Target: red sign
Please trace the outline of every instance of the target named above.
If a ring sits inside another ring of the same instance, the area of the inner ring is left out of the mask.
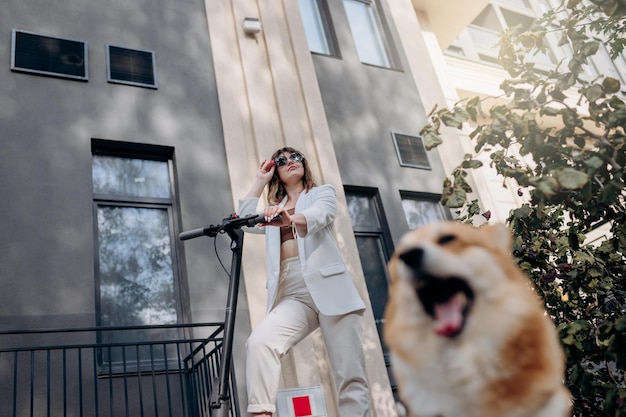
[[[312,416],[311,399],[309,395],[304,396],[292,397],[291,399],[294,411],[294,417],[303,417]]]

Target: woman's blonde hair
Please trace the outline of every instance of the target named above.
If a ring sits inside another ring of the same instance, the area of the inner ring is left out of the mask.
[[[268,185],[268,200],[269,204],[279,204],[286,195],[286,191],[284,185],[279,176],[278,171],[278,166],[276,166],[273,176]],[[302,179],[302,183],[306,192],[317,185],[309,166],[306,157],[299,151],[291,147],[284,147],[274,152],[271,159],[274,159],[286,151],[291,154],[296,153],[300,153],[303,157],[302,163],[304,170],[304,174]]]

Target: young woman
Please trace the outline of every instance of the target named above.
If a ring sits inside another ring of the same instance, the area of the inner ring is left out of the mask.
[[[256,212],[259,198],[267,184],[269,205],[263,210],[267,222],[246,231],[266,234],[268,303],[266,316],[253,331],[246,344],[247,354],[247,366],[248,412],[255,416],[271,416],[276,409],[275,405],[281,371],[280,360],[293,346],[319,327],[323,334],[338,394],[339,415],[353,417],[370,416],[369,394],[364,366],[364,360],[361,342],[361,319],[365,306],[346,268],[334,238],[333,223],[337,213],[336,192],[332,185],[316,185],[306,160],[302,153],[290,147],[285,147],[276,151],[270,160],[263,160],[257,173],[257,179],[246,196],[240,200],[238,215],[245,216]]]

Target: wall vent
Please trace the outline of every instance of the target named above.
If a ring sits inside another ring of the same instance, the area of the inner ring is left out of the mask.
[[[106,48],[107,56],[107,78],[109,83],[117,83],[157,89],[157,84],[155,54],[151,51],[131,49],[107,44]]]
[[[400,166],[431,170],[431,166],[428,159],[426,150],[424,146],[422,138],[418,136],[414,136],[392,132],[392,136],[400,164]]]
[[[22,72],[88,81],[88,65],[87,42],[48,36],[21,30],[13,29],[12,36],[11,71]]]

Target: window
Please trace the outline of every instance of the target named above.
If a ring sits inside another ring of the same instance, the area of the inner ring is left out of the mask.
[[[394,398],[398,401],[397,383],[391,370],[391,364],[388,350],[383,339],[384,313],[388,297],[389,281],[387,270],[387,264],[393,252],[393,245],[382,206],[381,200],[377,190],[370,188],[345,186],[348,210],[355,236],[360,259],[371,304],[377,330],[380,340]]]
[[[330,19],[330,15],[327,6],[326,0],[299,0],[299,6],[310,51],[316,53],[327,55],[337,55],[335,43],[335,39]]]
[[[156,66],[154,52],[150,51],[131,49],[110,45],[106,45],[108,67],[107,65],[107,77],[109,82],[132,85],[157,89]]]
[[[493,2],[486,7],[459,36],[446,51],[448,55],[458,57],[462,56],[474,60],[498,65],[498,54],[500,37],[504,30],[518,26],[527,30],[532,25],[536,17],[531,3],[526,0],[501,0],[497,2]],[[561,48],[558,47],[558,41],[553,34],[547,34],[547,50],[543,53],[528,55],[527,60],[536,64],[538,69],[546,71],[555,66],[562,53]]]
[[[390,235],[382,209],[382,205],[377,190],[373,189],[356,187],[346,187],[346,194],[349,213],[355,235],[375,320],[382,341],[382,327],[384,312],[388,291],[388,279],[386,266],[393,250]]]
[[[344,5],[352,34],[360,60],[364,63],[388,68],[391,67],[390,59],[387,51],[381,23],[378,17],[375,4],[370,0],[344,0]]]
[[[500,9],[505,22],[508,27],[513,27],[520,26],[524,31],[529,30],[533,23],[535,18],[531,16],[504,9]]]
[[[11,70],[15,71],[74,79],[84,81],[88,80],[87,49],[87,42],[42,35],[30,32],[13,29],[12,34]]]
[[[491,6],[487,6],[474,20],[467,29],[477,53],[482,60],[496,61],[497,56],[497,48],[503,28],[501,24],[496,10]]]
[[[415,229],[428,224],[440,221],[450,220],[451,216],[449,210],[441,204],[439,195],[422,193],[408,192],[401,192],[402,205],[409,229]]]
[[[374,317],[379,336],[385,353],[388,352],[382,340],[382,328],[384,320],[384,311],[388,296],[388,287],[389,283],[386,266],[393,251],[393,246],[382,208],[382,204],[376,189],[356,187],[346,187],[346,196],[349,213],[356,240]]]
[[[92,144],[92,172],[96,245],[96,285],[97,325],[105,326],[160,325],[181,322],[181,303],[178,278],[173,223],[175,205],[172,196],[172,149],[165,147],[143,146],[131,144],[94,140]],[[110,352],[101,360],[119,362],[123,356],[127,361],[136,359],[140,352],[125,352],[118,349]],[[101,341],[106,343],[123,342],[123,337],[113,330],[101,333]]]

